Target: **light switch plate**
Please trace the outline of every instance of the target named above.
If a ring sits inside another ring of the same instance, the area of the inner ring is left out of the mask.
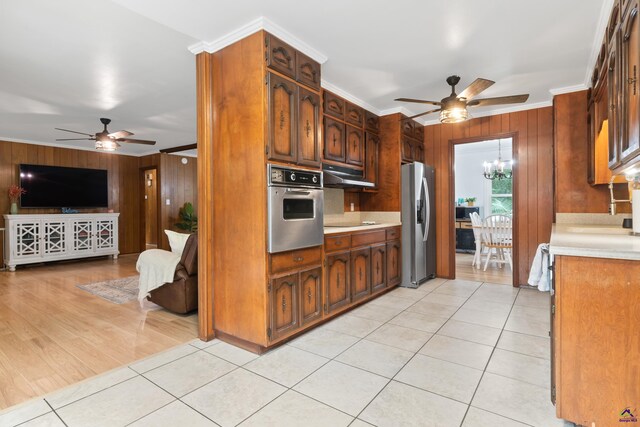
[[[170,199],[166,199],[166,205],[170,205],[171,203]]]

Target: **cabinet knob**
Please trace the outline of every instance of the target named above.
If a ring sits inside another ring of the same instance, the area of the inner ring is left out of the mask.
[[[301,262],[305,259],[302,257],[295,257],[294,260],[296,262]]]

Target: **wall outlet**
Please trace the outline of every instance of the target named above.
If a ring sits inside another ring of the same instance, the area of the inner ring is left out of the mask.
[[[350,205],[350,211],[353,212],[355,211],[355,207],[353,202],[351,202]]]
[[[171,203],[170,199],[166,199],[165,205],[166,204],[167,206],[171,205]]]

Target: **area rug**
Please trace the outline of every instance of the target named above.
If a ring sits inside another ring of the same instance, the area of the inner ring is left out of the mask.
[[[118,279],[81,285],[77,285],[77,287],[106,300],[116,304],[123,304],[137,299],[138,293],[138,288],[139,276],[132,276]]]

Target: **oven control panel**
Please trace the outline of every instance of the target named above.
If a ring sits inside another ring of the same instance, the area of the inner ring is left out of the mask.
[[[322,188],[322,173],[320,172],[290,168],[268,164],[268,181],[270,186],[276,185],[277,186],[299,187],[316,188]]]

